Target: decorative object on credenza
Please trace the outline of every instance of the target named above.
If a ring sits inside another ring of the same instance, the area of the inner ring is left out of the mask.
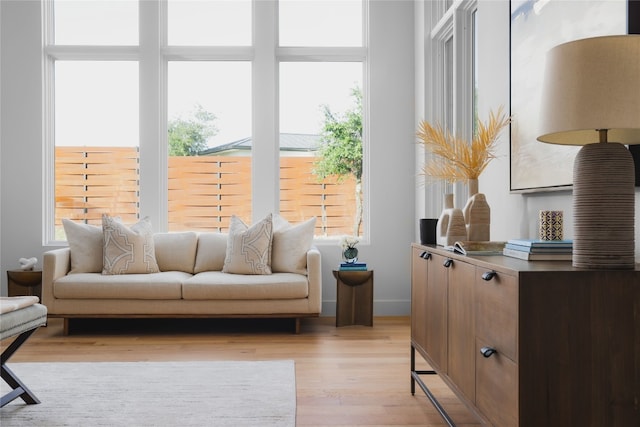
[[[455,241],[463,240],[467,240],[467,234],[466,227],[462,210],[453,206],[453,194],[444,194],[444,208],[442,214],[438,220],[436,232],[437,244],[444,246],[449,246],[453,245]]]
[[[506,244],[503,251],[503,255],[510,257],[522,259],[530,261],[542,260],[546,261],[559,260],[572,260],[573,241],[569,240],[519,239],[509,239]]]
[[[358,250],[356,247],[357,243],[359,243],[359,239],[354,236],[343,236],[341,243],[342,251],[342,255],[344,262],[349,264],[357,262],[358,258]]]
[[[563,240],[563,211],[540,210],[539,213],[539,239],[548,241]]]
[[[437,235],[436,230],[438,219],[436,218],[421,218],[420,221],[420,242],[422,245],[433,244],[437,244]]]
[[[490,207],[486,200],[486,196],[482,193],[478,193],[478,179],[469,179],[469,198],[463,210],[464,217],[467,231],[467,239],[470,241],[488,241],[490,236]]]
[[[34,269],[34,268],[37,263],[37,258],[33,257],[29,258],[20,258],[19,261],[21,270],[25,271],[29,271]]]
[[[510,123],[511,119],[505,115],[501,106],[496,113],[490,111],[488,123],[477,120],[476,131],[471,141],[462,138],[443,128],[440,124],[432,125],[425,121],[421,122],[417,135],[420,142],[432,156],[423,167],[422,173],[428,180],[444,180],[450,182],[465,181],[469,186],[469,199],[463,211],[468,236],[462,240],[490,241],[490,210],[484,194],[478,193],[478,179],[480,175],[495,156],[495,145],[500,132]]]
[[[630,269],[635,267],[635,216],[634,163],[631,155],[623,144],[640,144],[640,34],[589,38],[562,44],[551,49],[547,56],[540,122],[540,135],[537,139],[542,142],[569,145],[583,145],[574,162],[573,181],[574,235],[573,242],[573,266],[583,268]]]

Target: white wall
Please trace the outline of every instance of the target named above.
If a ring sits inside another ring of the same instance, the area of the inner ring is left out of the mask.
[[[1,200],[0,229],[2,295],[6,295],[6,270],[19,267],[18,258],[36,256],[41,260],[42,246],[42,183],[41,70],[40,3],[35,1],[1,1],[0,6],[0,39],[2,43],[0,51],[2,58],[0,62],[1,113],[0,144],[0,188]]]
[[[367,171],[367,195],[370,204],[369,217],[370,243],[359,245],[360,257],[375,270],[375,315],[405,315],[409,313],[410,301],[409,246],[416,239],[414,202],[416,193],[414,166],[415,162],[414,125],[414,0],[374,0],[370,6],[371,47],[369,81],[370,91],[369,161]],[[0,39],[2,43],[0,78],[1,99],[0,167],[0,239],[2,295],[6,295],[6,270],[19,267],[19,257],[37,257],[41,268],[43,252],[53,248],[43,246],[42,230],[43,206],[42,103],[40,1],[4,1],[0,3]],[[335,281],[331,271],[340,263],[340,248],[336,246],[319,246],[323,256],[323,313],[330,315],[335,313]]]
[[[491,240],[505,240],[518,237],[537,237],[537,222],[539,210],[564,210],[564,234],[566,238],[573,238],[573,221],[572,192],[567,191],[521,194],[517,193],[511,194],[509,190],[509,132],[505,129],[499,141],[498,158],[492,161],[479,179],[480,191],[486,194],[487,200],[491,207]],[[502,105],[508,108],[510,100],[509,50],[510,24],[509,0],[479,0],[478,6],[479,76],[479,112],[481,117],[487,117],[489,110]],[[640,261],[639,215],[636,215],[636,262]],[[425,206],[418,206],[418,215],[425,215]],[[636,212],[640,211],[637,197],[636,199]],[[423,34],[416,33],[417,39],[421,39]],[[419,193],[429,189],[417,189]],[[416,120],[424,118],[417,115]],[[428,93],[419,95],[428,97]],[[417,200],[424,196],[420,194]]]

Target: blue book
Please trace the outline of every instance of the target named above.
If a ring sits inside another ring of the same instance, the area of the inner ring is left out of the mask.
[[[551,248],[557,248],[559,247],[572,248],[573,244],[572,240],[550,240],[528,239],[511,239],[506,243],[510,244],[528,247],[535,248],[533,247],[540,248],[544,247]]]
[[[351,267],[341,266],[340,269],[340,271],[367,271],[367,267],[365,266],[355,267]]]
[[[348,263],[344,262],[339,265],[342,267],[365,267],[368,265],[365,263]]]
[[[567,253],[572,253],[572,246],[561,245],[559,246],[529,246],[519,245],[511,243],[507,243],[504,248],[530,253]]]

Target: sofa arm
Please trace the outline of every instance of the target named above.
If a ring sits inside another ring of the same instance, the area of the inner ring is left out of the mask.
[[[312,247],[307,253],[307,273],[309,284],[309,306],[313,313],[321,314],[322,302],[322,278],[321,257],[321,253],[316,247]]]
[[[45,305],[52,305],[54,299],[53,294],[53,282],[58,279],[66,275],[70,270],[70,248],[67,247],[45,252],[43,256],[42,294],[42,303]]]

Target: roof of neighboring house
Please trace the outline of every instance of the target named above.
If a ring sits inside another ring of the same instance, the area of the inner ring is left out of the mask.
[[[280,151],[312,152],[317,150],[321,144],[321,139],[320,135],[289,133],[280,133]],[[248,137],[239,140],[209,148],[198,153],[198,155],[202,156],[218,154],[232,150],[250,150],[252,146],[252,137]]]

